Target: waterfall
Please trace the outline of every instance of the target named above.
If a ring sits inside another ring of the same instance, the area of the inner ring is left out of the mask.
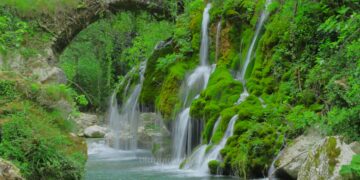
[[[219,144],[213,146],[211,150],[210,150],[207,154],[205,150],[212,144],[208,145],[203,145],[198,148],[189,159],[184,168],[190,169],[194,169],[201,173],[206,173],[209,171],[208,168],[208,163],[212,160],[220,160],[220,152],[225,146],[228,139],[228,138],[232,136],[234,132],[234,127],[236,122],[238,118],[238,115],[234,115],[236,116],[233,116],[228,124],[228,126]],[[217,128],[217,125],[221,119],[220,117],[215,124],[214,129],[213,127],[213,132],[215,132]]]
[[[235,124],[238,119],[238,115],[234,115],[231,119],[225,132],[219,144],[215,145],[210,144],[208,145],[202,145],[196,149],[192,155],[189,158],[183,168],[190,169],[194,169],[201,173],[206,173],[209,171],[208,167],[208,163],[212,160],[221,160],[220,151],[224,148],[229,137],[233,136],[234,128]],[[269,14],[267,11],[267,7],[271,2],[271,0],[267,0],[265,6],[265,10],[261,14],[261,16],[256,28],[255,34],[253,38],[247,53],[246,59],[241,71],[237,75],[236,79],[242,82],[244,86],[244,90],[241,95],[237,103],[238,104],[246,100],[249,95],[245,85],[246,84],[245,79],[246,71],[250,62],[255,45],[260,33],[263,26]],[[218,48],[218,44],[220,41],[218,38],[220,38],[221,26],[221,22],[219,22],[217,27],[217,43],[216,47]],[[216,130],[221,119],[221,117],[219,117],[214,126],[212,132],[212,136]],[[210,150],[206,154],[206,149],[210,147],[210,146],[214,146]],[[218,55],[218,49],[216,53]],[[261,104],[264,104],[263,100]]]
[[[257,24],[255,33],[252,39],[249,49],[248,49],[245,61],[240,73],[238,73],[237,78],[239,80],[243,83],[243,87],[244,89],[237,102],[237,104],[239,104],[244,101],[245,101],[249,94],[246,87],[246,82],[245,78],[248,67],[251,61],[251,60],[255,46],[261,31],[264,24],[269,15],[268,8],[268,7],[271,2],[271,0],[266,0],[265,8],[264,11],[262,11],[260,18]]]
[[[211,4],[209,2],[204,10],[202,24],[202,36],[200,54],[200,64],[184,81],[180,91],[182,95],[182,109],[176,117],[175,125],[173,123],[173,159],[176,164],[182,161],[182,159],[186,157],[186,155],[191,153],[192,147],[193,142],[192,141],[193,137],[192,132],[190,112],[190,107],[193,100],[199,97],[200,92],[205,89],[208,83],[209,78],[213,68],[209,65],[208,58],[209,41],[208,32],[208,26],[210,18],[209,12],[211,8]]]
[[[209,46],[208,29],[208,25],[210,20],[210,16],[209,12],[211,8],[211,3],[208,3],[205,9],[204,10],[203,14],[202,27],[202,36],[200,54],[200,62],[202,66],[204,66],[208,65],[208,52]]]
[[[127,98],[119,111],[118,105],[116,97],[117,92],[115,90],[111,98],[109,108],[109,124],[111,132],[106,138],[109,145],[117,149],[129,150],[133,150],[137,149],[137,135],[139,124],[139,113],[140,115],[138,101],[141,92],[142,86],[144,79],[144,74],[146,66],[146,62],[142,62],[140,66],[140,73],[139,71],[140,78],[139,82],[133,89],[128,98]],[[125,97],[130,85],[130,80],[125,88],[124,97]]]
[[[219,57],[220,52],[221,38],[221,27],[222,29],[221,24],[222,23],[221,20],[220,20],[217,25],[216,41],[216,49],[215,62],[217,62]]]

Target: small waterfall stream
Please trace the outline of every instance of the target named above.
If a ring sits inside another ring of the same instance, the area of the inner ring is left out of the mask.
[[[215,62],[217,62],[219,57],[220,52],[221,40],[222,20],[220,19],[217,25],[216,41],[216,46],[215,44],[216,49],[215,58]]]
[[[109,145],[114,148],[118,149],[129,150],[133,150],[137,149],[137,135],[139,124],[139,108],[138,101],[142,87],[144,79],[144,74],[146,66],[146,62],[142,62],[140,66],[139,72],[140,78],[139,82],[133,89],[131,93],[128,98],[123,102],[125,102],[119,111],[116,95],[116,90],[111,97],[109,109],[109,125],[111,132],[106,138]],[[130,80],[125,89],[124,94],[125,98],[130,85]]]
[[[238,72],[236,79],[242,82],[243,84],[243,89],[244,89],[237,102],[237,104],[239,104],[244,101],[246,100],[246,99],[249,95],[246,85],[246,82],[245,78],[247,70],[253,56],[253,54],[255,46],[265,22],[267,19],[269,15],[269,12],[267,11],[269,4],[273,1],[271,0],[266,0],[265,7],[265,8],[262,12],[259,20],[257,24],[255,33],[252,39],[251,43],[247,52],[246,58],[244,63],[240,72]]]
[[[202,36],[200,54],[200,64],[185,80],[180,91],[183,96],[182,99],[182,109],[176,117],[173,132],[173,159],[175,163],[180,163],[186,156],[186,154],[190,154],[192,149],[192,132],[190,112],[190,106],[192,101],[197,98],[202,90],[206,88],[210,75],[212,71],[212,68],[209,64],[208,59],[209,39],[208,34],[208,26],[210,21],[210,17],[209,12],[212,4],[208,3],[204,10],[203,14],[202,27]]]

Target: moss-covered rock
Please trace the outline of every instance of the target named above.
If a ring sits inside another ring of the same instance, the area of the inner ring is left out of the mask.
[[[224,158],[224,165],[225,171],[231,172],[245,178],[250,177],[260,177],[267,172],[274,157],[274,155],[278,153],[283,141],[283,135],[277,131],[278,130],[271,125],[266,123],[249,122],[238,120],[237,124],[235,127],[235,133],[233,137],[229,138],[226,146],[221,152],[221,154]],[[243,124],[247,126],[247,128],[242,127]]]
[[[221,66],[216,68],[215,72],[211,75],[208,86],[205,91],[203,91],[198,99],[194,100],[191,107],[191,114],[193,118],[198,119],[204,119],[206,124],[206,131],[204,131],[203,137],[207,143],[210,139],[210,136],[216,119],[220,116],[221,110],[233,106],[242,91],[242,87],[241,83],[233,79],[232,75],[230,73],[224,66]],[[226,127],[219,126],[225,131]],[[227,120],[228,115],[225,115],[226,117],[221,116]]]
[[[208,165],[210,172],[210,174],[214,175],[217,174],[218,170],[218,169],[220,166],[220,162],[216,160],[211,160],[213,161],[209,161]]]
[[[149,111],[154,111],[154,108],[156,97],[159,96],[162,86],[162,84],[165,80],[167,73],[160,70],[156,68],[159,59],[173,52],[173,41],[171,40],[166,41],[168,42],[162,42],[162,46],[158,45],[157,49],[153,52],[151,56],[148,60],[146,66],[146,71],[144,75],[145,78],[144,81],[140,97],[140,104]]]
[[[328,179],[330,180],[341,179],[340,170],[341,166],[345,165],[350,164],[352,158],[355,154],[352,150],[350,146],[345,143],[340,137],[326,137],[316,146],[309,152],[306,160],[302,166],[298,175],[298,179],[310,179],[319,180]]]

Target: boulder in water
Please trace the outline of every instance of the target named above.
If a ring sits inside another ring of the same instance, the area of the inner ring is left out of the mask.
[[[343,179],[340,174],[341,166],[345,165],[350,164],[352,158],[355,154],[351,148],[351,146],[347,144],[339,137],[337,136],[333,137],[327,137],[319,142],[307,155],[306,161],[302,165],[298,175],[298,179],[302,179],[321,180],[325,179],[328,180],[334,180]]]
[[[85,137],[92,138],[104,138],[105,135],[107,130],[106,128],[98,126],[99,125],[96,125],[88,127],[84,130],[84,133]]]
[[[317,143],[323,138],[318,134],[319,133],[313,132],[308,133],[308,134],[300,136],[293,141],[293,143],[286,147],[283,151],[281,155],[275,164],[276,168],[278,168],[276,174],[281,177],[285,177],[289,178],[289,175],[292,179],[296,179],[303,163],[305,162],[307,155],[306,153]]]
[[[0,158],[0,179],[3,180],[23,180],[25,179],[21,176],[20,171],[17,167],[10,162],[4,160]]]

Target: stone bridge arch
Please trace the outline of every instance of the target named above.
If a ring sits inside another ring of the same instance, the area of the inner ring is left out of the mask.
[[[60,54],[67,46],[78,33],[84,29],[89,25],[99,19],[105,14],[109,12],[114,13],[124,10],[137,11],[144,10],[159,18],[171,18],[171,13],[167,5],[170,0],[86,0],[83,8],[79,8],[70,12],[53,20],[62,23],[58,24],[54,27],[47,27],[48,30],[56,29],[56,32],[52,31],[55,36],[53,40],[52,49],[55,54]]]

